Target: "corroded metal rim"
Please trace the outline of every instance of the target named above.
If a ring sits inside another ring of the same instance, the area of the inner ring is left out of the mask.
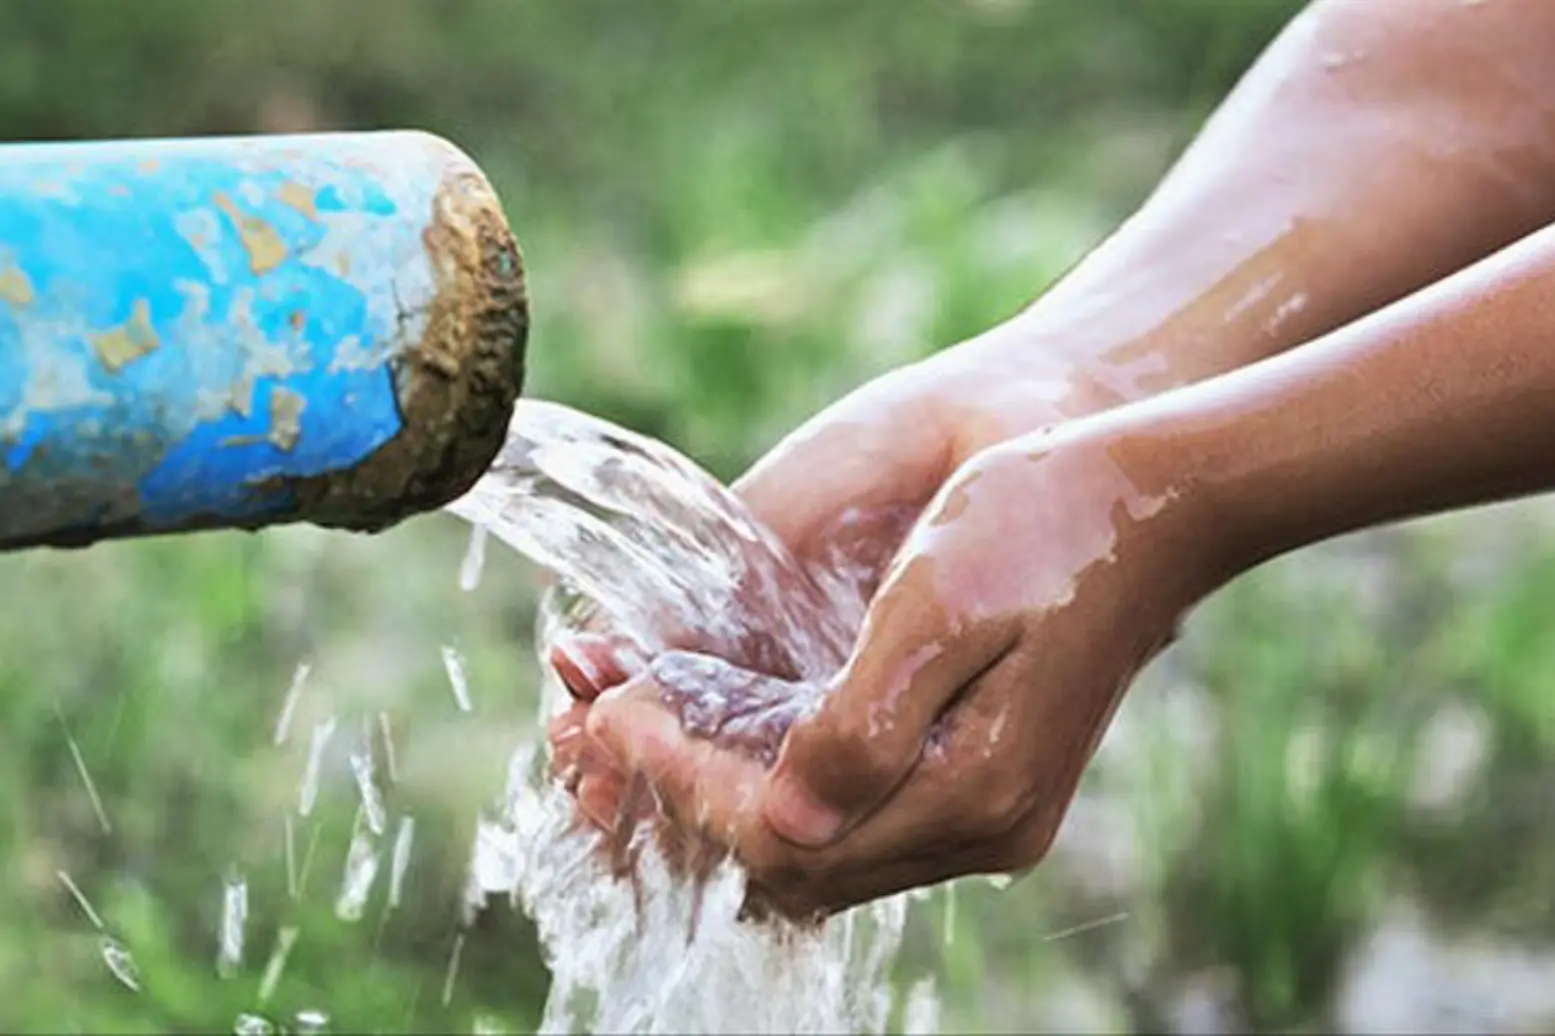
[[[437,509],[466,492],[497,456],[524,380],[529,314],[522,258],[491,184],[462,154],[450,167],[433,201],[433,214],[423,237],[437,283],[420,346],[402,354],[392,363],[396,393],[404,425],[400,433],[353,469],[289,482],[302,518],[325,526],[377,531],[416,513]]]

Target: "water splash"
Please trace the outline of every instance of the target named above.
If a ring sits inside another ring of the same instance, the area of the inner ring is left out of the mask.
[[[272,741],[277,746],[284,744],[289,737],[291,725],[303,689],[312,671],[312,666],[308,661],[299,662],[295,670],[278,717]]]
[[[359,921],[363,915],[380,867],[380,860],[374,831],[366,819],[365,810],[359,810],[348,848],[340,890],[335,905],[335,917],[350,924]]]
[[[380,836],[386,831],[387,814],[382,795],[375,782],[371,728],[364,724],[363,737],[359,748],[351,753],[350,764],[357,785],[365,820],[373,835]]]
[[[388,900],[388,909],[395,909],[401,904],[404,878],[409,865],[414,833],[414,818],[408,815],[400,818],[392,851]]]
[[[132,991],[139,992],[141,987],[139,970],[128,948],[113,936],[105,935],[100,938],[100,955],[110,972],[119,982]]]
[[[87,793],[95,815],[104,834],[112,834],[112,828],[99,792],[86,764],[85,760],[64,716],[56,703],[56,714],[64,731],[69,752]]]
[[[488,535],[487,529],[483,526],[472,526],[469,544],[460,568],[459,579],[460,588],[465,592],[472,592],[478,588],[484,568]]]
[[[903,1011],[902,1033],[906,1036],[924,1036],[938,1032],[940,1025],[940,1004],[933,977],[924,977],[915,982],[908,994]]]
[[[71,895],[93,926],[100,931],[104,930],[105,926],[102,918],[70,875],[62,870],[55,873],[57,877]]]
[[[57,877],[70,894],[99,935],[98,943],[99,955],[111,974],[124,986],[134,992],[139,992],[141,988],[139,970],[128,948],[118,939],[109,933],[101,914],[96,910],[80,887],[67,872],[61,870],[56,872]]]
[[[235,1020],[233,1030],[234,1036],[270,1036],[277,1032],[275,1024],[262,1016],[250,1013],[241,1013]]]
[[[447,1007],[451,1001],[460,965],[465,938],[464,932],[456,934],[446,971],[441,994],[441,1005]]]
[[[534,744],[515,751],[503,808],[478,827],[470,877],[479,899],[498,893],[514,899],[534,919],[553,980],[541,1032],[880,1032],[887,1026],[894,1000],[888,972],[901,942],[909,900],[904,895],[878,901],[811,928],[741,921],[746,882],[740,867],[726,860],[699,884],[670,867],[650,839],[639,857],[635,882],[618,881],[601,851],[600,837],[581,828],[569,793],[550,776]],[[449,509],[549,570],[557,579],[543,602],[537,632],[544,664],[556,636],[604,622],[645,659],[683,643],[690,630],[697,650],[791,680],[820,681],[837,671],[863,615],[864,590],[856,572],[808,570],[717,480],[663,445],[560,406],[523,400],[515,415],[508,441],[488,475]],[[568,706],[569,695],[547,663],[542,686],[542,720]],[[930,1017],[920,992],[914,1018]]]
[[[389,783],[396,786],[399,782],[399,773],[391,720],[388,712],[379,712],[378,717],[378,724],[382,742],[386,774]]]
[[[456,647],[445,644],[441,649],[442,658],[453,696],[460,711],[467,713],[473,710],[463,657]]]
[[[288,899],[295,901],[299,899],[300,889],[296,856],[295,829],[292,817],[289,814],[283,817],[283,855]]]
[[[309,817],[317,801],[323,758],[337,726],[337,719],[332,715],[315,724],[311,736],[306,764],[299,790],[298,814],[303,817]]]
[[[304,1009],[298,1011],[294,1017],[295,1032],[299,1034],[319,1034],[327,1031],[329,1017],[325,1012],[315,1009]]]
[[[241,873],[231,872],[223,880],[222,910],[218,935],[218,948],[217,971],[220,977],[229,978],[235,975],[242,966],[244,951],[245,930],[248,916],[248,886],[245,878]]]

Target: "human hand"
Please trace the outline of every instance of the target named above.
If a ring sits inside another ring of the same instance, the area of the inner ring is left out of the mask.
[[[588,732],[627,772],[641,775],[674,823],[734,852],[749,872],[752,902],[794,917],[826,914],[885,895],[971,873],[1019,871],[1044,856],[1104,728],[1133,677],[1174,635],[1182,614],[1214,586],[1215,563],[1192,499],[1170,481],[1171,461],[1107,433],[1104,420],[1073,423],[986,449],[962,466],[942,488],[910,534],[870,606],[854,655],[830,686],[784,690],[726,665],[660,659],[646,673],[599,697],[586,719]],[[746,705],[736,732],[686,722],[684,712],[711,692]]]
[[[782,442],[734,487],[757,517],[812,571],[844,574],[863,602],[873,595],[884,568],[922,508],[961,462],[990,443],[1100,407],[1103,401],[1056,348],[1047,348],[1021,325],[1010,324],[870,383],[817,415]],[[624,780],[585,732],[589,702],[649,662],[629,642],[596,628],[555,644],[549,660],[573,695],[574,704],[551,722],[553,767],[576,793],[583,813],[607,830],[621,820]],[[672,645],[701,652],[768,675],[791,678],[780,657],[781,645],[712,643],[697,631],[688,631]]]

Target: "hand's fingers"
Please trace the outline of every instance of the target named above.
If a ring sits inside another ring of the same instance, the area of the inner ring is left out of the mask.
[[[626,681],[633,663],[635,650],[627,638],[593,633],[577,633],[558,638],[550,650],[549,661],[571,694],[582,702],[592,701],[609,688]]]
[[[1015,641],[1018,627],[1015,616],[971,619],[955,611],[939,597],[950,561],[922,553],[894,571],[869,609],[853,656],[812,715],[795,724],[789,732],[765,795],[765,816],[778,833],[800,845],[819,846],[833,842],[875,809],[916,765],[932,724],[968,683],[997,662]]]
[[[586,723],[588,706],[583,703],[577,703],[549,720],[547,726],[547,739],[551,750],[550,767],[552,774],[567,782],[576,780],[582,766],[587,747]]]
[[[911,890],[927,888],[949,881],[974,875],[1007,874],[1026,869],[1026,865],[1009,863],[1011,851],[1001,842],[961,842],[952,848],[815,874],[783,887],[771,887],[753,878],[748,885],[748,902],[758,912],[775,910],[793,920],[831,916],[875,900]]]
[[[606,770],[584,777],[577,787],[576,798],[579,810],[596,826],[606,832],[614,831],[620,822],[621,812],[625,805],[626,779],[619,774]]]
[[[686,735],[676,717],[658,701],[657,686],[647,680],[622,686],[599,700],[592,708],[587,729],[627,771],[643,775],[652,789],[661,812],[672,822],[702,834],[726,846],[737,844],[739,832],[758,815],[756,803],[764,772],[760,763],[736,752],[720,750],[712,742]]]
[[[1072,783],[1035,780],[1032,772],[1045,769],[1024,733],[1033,729],[1029,667],[1011,652],[954,704],[936,751],[927,754],[879,810],[835,843],[815,850],[792,846],[767,829],[748,832],[738,850],[749,867],[756,892],[791,916],[833,912],[907,889],[970,874],[1007,872],[1033,866],[1046,852],[1075,788]]]

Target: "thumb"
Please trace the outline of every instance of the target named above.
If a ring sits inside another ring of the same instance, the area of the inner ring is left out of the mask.
[[[966,686],[995,663],[1013,646],[1017,635],[1016,619],[967,622],[932,592],[927,578],[930,561],[924,558],[896,569],[869,609],[853,655],[815,710],[791,728],[768,782],[764,809],[767,822],[785,839],[814,848],[834,841],[876,811],[917,764],[932,726]]]

